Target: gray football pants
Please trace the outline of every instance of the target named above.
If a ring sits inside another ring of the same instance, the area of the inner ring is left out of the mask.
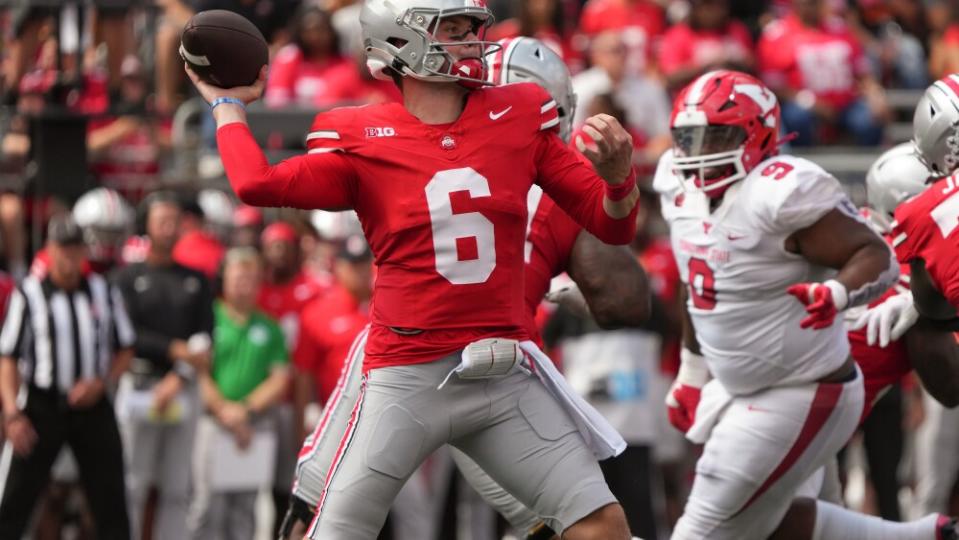
[[[372,370],[362,382],[344,431],[333,428],[324,414],[326,437],[316,437],[304,452],[318,454],[331,435],[335,440],[327,488],[319,500],[317,517],[310,529],[310,537],[337,540],[375,538],[399,489],[425,457],[443,444],[451,444],[473,459],[492,479],[538,515],[554,530],[562,531],[600,507],[615,502],[592,455],[567,414],[538,380],[519,372],[497,379],[465,381],[454,378],[440,391],[437,387],[460,360],[458,353],[431,363]],[[303,476],[298,473],[298,487],[303,483]]]

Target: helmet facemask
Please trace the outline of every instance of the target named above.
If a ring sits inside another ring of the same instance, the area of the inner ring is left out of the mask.
[[[673,167],[685,178],[681,185],[687,191],[704,193],[709,197],[713,198],[722,196],[728,186],[746,176],[747,171],[742,159],[744,152],[743,144],[747,137],[746,130],[739,126],[729,125],[678,126],[672,129],[674,148]]]

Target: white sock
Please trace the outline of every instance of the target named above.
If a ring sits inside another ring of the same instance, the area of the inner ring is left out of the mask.
[[[831,503],[817,501],[815,526],[813,540],[936,540],[937,536],[936,526],[939,515],[933,514],[917,520],[903,523],[886,521],[878,517],[862,514]]]

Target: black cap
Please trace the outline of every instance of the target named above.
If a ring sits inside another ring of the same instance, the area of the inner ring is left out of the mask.
[[[372,253],[364,237],[359,235],[351,235],[344,239],[340,244],[336,257],[351,262],[364,262],[372,259]]]
[[[60,214],[52,217],[48,225],[47,232],[48,241],[61,245],[83,245],[84,241],[82,229],[80,228],[69,214]]]

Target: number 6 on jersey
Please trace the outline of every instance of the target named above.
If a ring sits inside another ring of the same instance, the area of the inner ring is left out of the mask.
[[[426,186],[425,191],[431,220],[436,270],[451,283],[459,285],[484,283],[495,268],[496,262],[494,224],[479,212],[453,213],[450,194],[459,191],[467,191],[471,198],[491,197],[488,180],[470,167],[441,171],[435,174]],[[475,257],[471,253],[475,244]]]

